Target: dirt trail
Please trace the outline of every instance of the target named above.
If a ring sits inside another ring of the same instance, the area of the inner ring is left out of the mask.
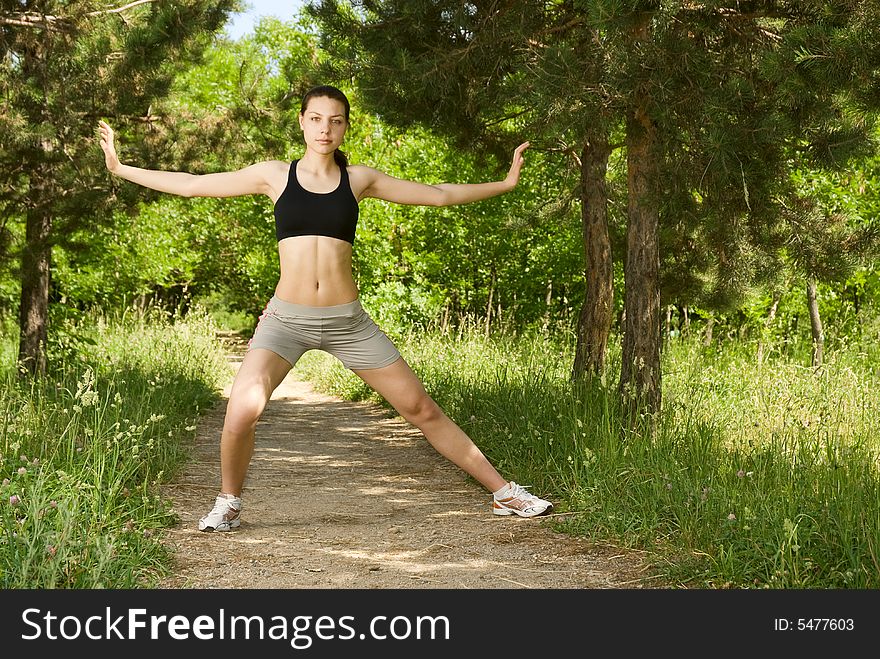
[[[176,572],[160,584],[160,588],[451,588],[528,588],[532,589],[643,588],[655,586],[638,555],[554,532],[543,518],[496,517],[491,513],[490,494],[432,449],[418,430],[373,403],[347,401],[317,392],[291,372],[275,392],[257,427],[257,445],[243,494],[242,526],[235,533],[199,533],[196,521],[212,506],[219,480],[219,440],[233,371],[240,363],[244,347],[240,341],[229,340],[229,359],[233,369],[219,405],[201,417],[191,461],[164,490],[182,522],[168,533],[167,543],[175,555]]]

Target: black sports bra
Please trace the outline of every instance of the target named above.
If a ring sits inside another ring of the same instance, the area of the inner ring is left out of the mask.
[[[340,167],[340,182],[336,189],[328,193],[316,193],[308,191],[300,185],[296,175],[296,170],[299,160],[295,160],[291,164],[286,187],[275,203],[274,210],[277,241],[294,236],[315,235],[336,238],[353,244],[359,212],[358,203],[351,190],[348,174],[345,167]]]

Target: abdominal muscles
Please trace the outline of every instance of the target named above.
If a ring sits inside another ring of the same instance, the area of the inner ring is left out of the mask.
[[[351,302],[359,296],[352,274],[352,245],[346,241],[322,236],[296,236],[281,240],[278,244],[280,263],[280,278],[275,291],[276,296],[286,301],[309,306],[329,306]]]

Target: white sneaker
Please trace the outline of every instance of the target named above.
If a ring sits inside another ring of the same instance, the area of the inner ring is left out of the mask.
[[[552,503],[531,494],[522,486],[510,481],[508,493],[500,498],[493,496],[493,511],[495,515],[508,515],[515,514],[525,518],[544,514],[553,508]]]
[[[240,515],[242,506],[242,502],[240,498],[232,495],[220,493],[216,498],[214,506],[210,513],[199,520],[199,530],[209,532],[218,532],[229,531],[240,526]]]

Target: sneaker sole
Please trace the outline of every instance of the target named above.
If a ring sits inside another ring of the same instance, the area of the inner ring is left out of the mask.
[[[222,526],[214,527],[207,526],[203,528],[200,523],[199,530],[203,532],[227,532],[240,527],[240,520],[236,519]]]
[[[517,515],[521,517],[527,518],[544,515],[553,509],[551,505],[544,510],[536,513],[527,513],[511,508],[493,507],[493,512],[495,515],[502,516]]]

